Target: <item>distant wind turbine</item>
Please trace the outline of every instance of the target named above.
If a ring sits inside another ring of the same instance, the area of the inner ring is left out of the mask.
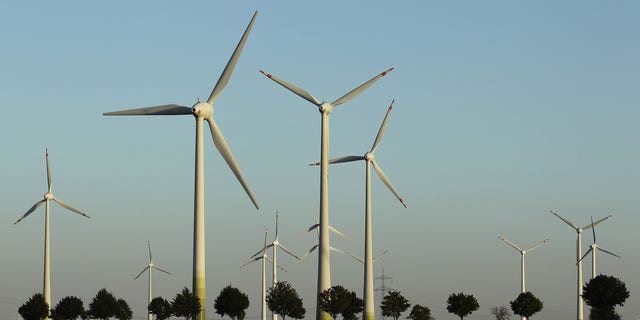
[[[315,220],[315,224],[306,229],[295,237],[299,237],[311,231],[315,230],[318,238],[318,240],[320,236],[318,219],[316,215]],[[330,224],[329,226],[330,231],[334,233],[347,240],[351,240],[350,238],[332,226]],[[309,255],[315,250],[319,247],[319,243],[310,248],[301,258],[301,260],[305,259]],[[330,246],[330,251],[341,253],[346,255],[350,255],[347,252]]]
[[[520,253],[521,259],[521,291],[522,293],[526,292],[525,263],[525,255],[531,252],[549,241],[549,239],[546,239],[529,248],[525,249],[521,249],[521,248],[510,241],[501,236],[498,238],[503,241],[515,249]],[[521,319],[528,319],[525,317],[521,317]]]
[[[83,212],[70,206],[61,200],[56,198],[52,193],[52,179],[48,155],[48,151],[46,148],[45,152],[47,175],[47,191],[45,194],[43,199],[37,202],[22,216],[14,223],[14,225],[20,222],[32,213],[43,204],[45,204],[45,221],[44,266],[43,293],[44,299],[48,306],[50,315],[51,303],[50,276],[50,233],[49,235],[50,227],[49,202],[54,201],[62,207],[66,209],[74,212],[89,219],[89,216]]]
[[[592,256],[592,275],[591,279],[595,278],[597,276],[596,267],[596,253],[598,250],[616,257],[620,258],[622,257],[618,255],[601,247],[597,244],[595,231],[595,227],[592,226],[592,230],[593,236],[593,243],[587,251],[580,259],[577,263],[580,263],[590,252]],[[591,216],[591,221],[593,226],[593,219]]]
[[[582,298],[583,285],[582,272],[582,261],[580,260],[582,256],[581,251],[581,240],[582,232],[592,228],[596,225],[612,217],[612,215],[609,215],[595,222],[585,226],[581,228],[577,226],[572,222],[556,213],[552,211],[549,211],[554,215],[561,220],[571,227],[577,232],[576,245],[576,261],[578,261],[577,266],[577,320],[583,320],[583,308],[584,302]]]
[[[356,97],[373,84],[394,69],[390,68],[374,77],[368,81],[331,103],[325,101],[321,102],[304,90],[261,70],[259,71],[266,76],[297,95],[317,106],[321,114],[321,136],[320,177],[320,235],[318,259],[318,275],[316,305],[316,320],[327,320],[331,318],[329,314],[320,310],[319,305],[319,294],[325,290],[331,288],[330,269],[329,212],[328,207],[328,159],[329,137],[329,115],[334,107],[336,107]]]
[[[152,299],[152,269],[155,269],[161,272],[171,275],[171,273],[162,269],[153,263],[152,255],[151,250],[150,243],[148,240],[149,258],[149,262],[147,266],[134,278],[134,280],[138,279],[145,271],[148,271],[148,302],[147,306],[151,303]],[[148,320],[153,320],[152,315],[148,310]]]
[[[330,164],[358,161],[365,161],[366,172],[365,187],[366,196],[365,203],[365,232],[364,283],[363,289],[364,303],[364,320],[374,320],[375,316],[374,291],[372,240],[371,187],[371,183],[370,166],[373,166],[378,176],[406,209],[406,205],[395,188],[382,170],[380,166],[375,160],[375,152],[379,145],[383,136],[393,105],[394,101],[392,101],[388,109],[372,146],[370,150],[362,156],[348,156],[329,160]],[[321,163],[316,163],[312,165],[317,165]]]
[[[234,174],[257,209],[258,205],[246,182],[242,173],[227,143],[215,122],[213,116],[213,104],[219,95],[227,85],[247,39],[257,15],[256,11],[218,81],[206,102],[199,101],[190,107],[173,104],[104,113],[105,116],[152,115],[193,115],[196,120],[195,181],[194,212],[194,228],[193,291],[200,300],[203,307],[196,319],[201,320],[206,319],[206,305],[205,250],[204,197],[204,170],[203,119],[208,122],[214,144]]]

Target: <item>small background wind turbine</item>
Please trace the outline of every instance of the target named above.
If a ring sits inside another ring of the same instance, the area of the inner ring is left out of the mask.
[[[260,70],[261,73],[297,95],[317,106],[321,114],[321,137],[320,176],[320,227],[319,225],[320,236],[318,258],[318,275],[316,305],[316,320],[326,320],[331,319],[330,315],[319,308],[319,294],[323,291],[331,287],[330,270],[330,256],[328,194],[328,159],[329,137],[329,115],[334,107],[336,107],[354,98],[391,71],[394,69],[390,68],[374,77],[368,81],[331,103],[325,101],[321,102],[304,90],[283,80],[277,78],[270,74]]]
[[[212,91],[207,101],[195,103],[191,108],[184,106],[173,104],[104,113],[105,116],[152,115],[193,115],[196,120],[195,181],[194,212],[194,230],[193,291],[200,300],[203,307],[196,319],[205,320],[206,316],[205,245],[204,202],[204,168],[203,123],[204,119],[208,122],[214,144],[234,174],[257,209],[258,205],[246,182],[242,173],[228,145],[213,118],[213,104],[219,95],[227,85],[247,39],[257,15],[256,11]]]
[[[45,152],[47,176],[47,191],[45,194],[43,199],[37,202],[22,216],[14,223],[14,225],[20,222],[32,213],[43,204],[45,204],[45,224],[44,257],[43,295],[46,302],[49,308],[49,312],[50,314],[51,302],[50,277],[50,217],[49,213],[50,209],[49,201],[54,201],[62,207],[87,218],[89,218],[89,216],[83,212],[70,206],[70,205],[55,197],[52,192],[52,178],[48,155],[48,148]]]
[[[574,223],[554,212],[549,211],[554,215],[561,220],[571,227],[577,232],[576,245],[576,261],[578,261],[577,266],[577,320],[583,320],[583,308],[584,302],[582,298],[583,285],[582,274],[582,261],[580,260],[582,256],[581,251],[581,240],[582,232],[592,228],[596,225],[610,218],[613,215],[609,215],[595,222],[585,226],[581,228],[576,226]]]
[[[596,254],[598,250],[616,257],[620,258],[622,257],[618,255],[599,246],[598,245],[596,240],[595,227],[593,227],[593,218],[591,217],[592,226],[593,242],[593,243],[587,251],[580,259],[577,263],[580,263],[590,252],[592,256],[592,274],[591,279],[595,278],[597,274],[596,267]]]
[[[526,288],[525,265],[525,255],[531,252],[549,241],[549,239],[546,239],[529,248],[525,249],[521,249],[521,248],[510,241],[501,236],[498,238],[503,241],[515,249],[520,253],[521,259],[521,293],[526,292]],[[525,320],[528,318],[520,316],[522,317],[520,318]]]
[[[318,219],[316,215],[315,220],[315,224],[311,226],[306,230],[297,235],[296,234],[296,238],[314,230],[316,230],[318,240],[320,236]],[[351,240],[350,238],[332,226],[329,226],[330,231],[334,233],[347,240]],[[315,250],[319,247],[319,243],[310,248],[301,258],[302,261]],[[330,251],[341,253],[346,255],[350,255],[347,252],[336,248],[330,245]]]
[[[366,170],[365,189],[366,196],[365,203],[365,246],[363,291],[364,301],[363,320],[375,320],[374,288],[372,243],[371,184],[370,165],[373,166],[378,176],[406,209],[406,205],[395,188],[375,160],[375,152],[379,145],[383,136],[393,106],[394,100],[392,100],[371,149],[362,156],[348,156],[329,160],[330,164],[358,161],[365,161]],[[312,165],[318,165],[321,163],[316,163]]]
[[[149,305],[153,297],[152,296],[152,269],[155,269],[161,272],[171,275],[171,273],[162,269],[153,263],[152,255],[151,251],[150,242],[148,241],[149,258],[149,262],[147,266],[134,278],[134,280],[138,279],[145,271],[148,271],[148,302],[147,306]],[[153,320],[152,315],[149,311],[148,314],[148,320]]]

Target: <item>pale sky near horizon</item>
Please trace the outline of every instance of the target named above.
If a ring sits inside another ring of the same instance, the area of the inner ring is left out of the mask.
[[[519,254],[497,238],[501,235],[525,248],[550,237],[550,243],[527,255],[527,288],[544,302],[544,308],[534,319],[559,320],[575,318],[575,231],[548,212],[552,209],[581,226],[612,213],[614,217],[596,227],[599,245],[623,257],[598,256],[598,272],[619,277],[632,293],[626,305],[617,309],[624,319],[640,319],[639,180],[640,3],[632,1],[553,1],[521,2],[498,1],[300,2],[221,1],[53,2],[0,2],[0,91],[4,113],[0,120],[3,164],[0,168],[3,226],[0,235],[0,319],[16,319],[18,307],[36,292],[42,292],[43,207],[16,226],[12,224],[46,192],[45,148],[49,149],[55,196],[91,215],[90,221],[51,204],[52,304],[71,294],[88,303],[101,287],[128,301],[136,319],[145,319],[147,279],[132,280],[148,263],[147,240],[151,241],[155,263],[174,275],[154,274],[154,296],[172,297],[191,282],[193,206],[194,124],[193,117],[103,117],[103,112],[173,103],[189,106],[207,98],[255,10],[260,12],[231,80],[214,105],[215,118],[261,207],[257,212],[205,132],[205,185],[208,318],[217,319],[212,302],[224,286],[231,284],[249,295],[251,302],[246,319],[259,319],[260,264],[239,268],[262,244],[265,227],[273,237],[275,209],[280,211],[280,241],[300,256],[317,242],[314,235],[294,236],[312,224],[318,211],[319,170],[306,164],[319,160],[320,118],[316,107],[261,75],[260,69],[305,89],[318,99],[332,101],[391,66],[395,70],[354,99],[332,110],[330,156],[361,155],[369,150],[391,99],[396,101],[376,159],[409,206],[405,210],[375,175],[373,182],[374,253],[390,250],[373,269],[394,278],[385,284],[399,291],[413,303],[428,306],[437,320],[457,318],[445,310],[448,295],[462,291],[476,296],[481,308],[465,319],[488,319],[490,306],[508,305],[520,288]],[[364,167],[353,163],[330,167],[330,223],[352,238],[348,241],[333,235],[331,245],[362,256],[364,232]],[[300,264],[279,251],[278,261],[289,270],[277,277],[293,284],[304,300],[308,319],[314,317],[317,262],[315,253]],[[348,257],[332,253],[332,284],[340,284],[362,295],[362,265]],[[592,242],[591,233],[584,232],[582,251]],[[591,259],[585,259],[584,279],[589,280]]]

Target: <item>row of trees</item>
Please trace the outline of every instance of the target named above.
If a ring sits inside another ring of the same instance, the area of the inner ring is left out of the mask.
[[[41,320],[50,317],[56,320],[71,320],[79,318],[85,319],[89,318],[94,319],[108,319],[114,317],[120,320],[128,320],[132,319],[133,314],[127,302],[123,299],[118,299],[112,294],[103,288],[96,295],[89,304],[89,309],[85,310],[81,299],[74,296],[68,296],[60,300],[58,304],[49,312],[49,307],[45,301],[42,294],[35,294],[17,310],[24,320]]]

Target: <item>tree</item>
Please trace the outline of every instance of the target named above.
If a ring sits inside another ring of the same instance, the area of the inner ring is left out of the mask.
[[[319,294],[319,307],[322,311],[326,312],[331,315],[332,319],[336,319],[337,315],[342,313],[351,303],[351,298],[348,290],[341,286],[337,285],[327,289],[323,291]]]
[[[45,319],[49,314],[49,307],[45,301],[43,294],[37,293],[28,299],[24,304],[19,307],[18,312],[24,320],[38,320]]]
[[[154,297],[149,304],[148,309],[149,313],[155,315],[157,320],[165,320],[171,317],[173,313],[172,307],[171,303],[167,300],[161,297]]]
[[[119,309],[119,305],[116,298],[109,292],[104,288],[99,290],[95,297],[92,300],[89,305],[89,309],[87,313],[89,318],[106,320],[116,315]]]
[[[123,299],[119,299],[117,300],[118,308],[115,317],[120,320],[131,320],[133,316],[132,312],[127,302]]]
[[[233,319],[243,320],[246,314],[245,311],[249,306],[250,303],[247,295],[236,288],[228,286],[222,290],[217,298],[216,298],[214,306],[217,314],[221,315],[223,317],[227,315]]]
[[[358,297],[354,291],[350,291],[348,295],[349,303],[347,307],[341,312],[341,314],[344,320],[357,320],[357,314],[362,312],[364,308],[364,301]]]
[[[467,295],[461,292],[457,294],[452,294],[448,297],[447,304],[447,308],[448,312],[458,315],[462,319],[466,316],[479,309],[479,305],[475,297],[471,294]]]
[[[492,306],[491,309],[490,313],[494,316],[496,320],[507,320],[511,319],[511,314],[509,310],[506,306]]]
[[[266,301],[269,310],[281,316],[285,320],[287,316],[296,319],[302,319],[306,312],[301,299],[295,289],[287,282],[285,281],[276,283],[275,287],[269,289]]]
[[[388,316],[393,318],[397,320],[401,314],[407,310],[411,305],[405,297],[401,295],[399,291],[390,291],[383,299],[380,306],[383,316]]]
[[[173,315],[187,319],[195,319],[196,315],[202,310],[202,307],[199,298],[192,292],[188,288],[184,287],[182,291],[176,295],[172,302]]]
[[[526,318],[530,318],[534,314],[540,311],[543,307],[543,303],[534,295],[530,292],[525,292],[519,294],[515,300],[510,302],[511,308],[515,314],[519,315]]]
[[[417,304],[413,306],[411,311],[407,319],[416,320],[434,320],[434,319],[431,314],[430,308]]]
[[[73,320],[78,318],[84,316],[85,312],[82,300],[80,298],[73,296],[67,296],[60,300],[53,311],[53,318],[57,320]]]
[[[624,282],[613,276],[602,275],[598,275],[587,283],[583,288],[583,292],[582,296],[586,304],[592,307],[590,318],[595,319],[618,319],[620,318],[615,311],[615,307],[618,305],[623,306],[625,301],[629,297],[629,293]]]

